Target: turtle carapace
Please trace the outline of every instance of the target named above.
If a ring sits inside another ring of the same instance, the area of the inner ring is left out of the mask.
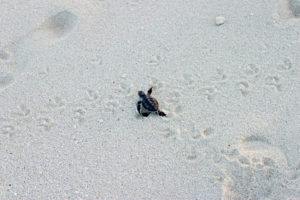
[[[159,105],[157,100],[153,97],[151,95],[152,91],[152,87],[151,86],[146,95],[143,91],[139,91],[138,94],[141,99],[137,103],[137,109],[140,114],[145,117],[147,117],[152,113],[158,114],[158,115],[162,116],[166,116],[166,114],[164,112],[159,109]]]

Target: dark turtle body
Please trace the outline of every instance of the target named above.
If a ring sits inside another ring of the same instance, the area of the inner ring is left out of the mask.
[[[158,102],[155,98],[151,96],[152,91],[152,87],[148,90],[147,95],[142,91],[139,91],[138,94],[141,99],[141,100],[137,102],[137,109],[140,114],[145,117],[148,117],[151,113],[155,113],[161,116],[166,116],[166,114],[160,110],[159,111],[159,106]]]

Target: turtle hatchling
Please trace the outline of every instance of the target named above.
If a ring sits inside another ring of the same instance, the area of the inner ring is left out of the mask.
[[[139,91],[138,94],[141,99],[141,100],[137,102],[137,109],[140,114],[145,117],[147,117],[152,113],[158,114],[158,115],[162,116],[166,116],[166,115],[163,111],[159,110],[159,106],[158,102],[155,98],[151,96],[152,91],[152,87],[148,90],[147,95],[142,91]]]

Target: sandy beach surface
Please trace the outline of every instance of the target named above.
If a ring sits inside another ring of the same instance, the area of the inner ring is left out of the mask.
[[[148,0],[86,0],[82,1],[62,0],[0,0],[0,199],[112,199],[203,200],[226,199],[296,200],[300,198],[300,0],[185,0],[160,1]],[[136,110],[139,90],[146,91],[153,86],[152,96],[158,100],[161,110],[168,114],[164,117],[152,114],[148,117],[141,117]]]

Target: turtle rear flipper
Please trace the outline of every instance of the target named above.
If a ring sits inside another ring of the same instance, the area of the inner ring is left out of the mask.
[[[163,116],[163,117],[167,115],[163,112],[159,110],[158,113],[159,116]]]

